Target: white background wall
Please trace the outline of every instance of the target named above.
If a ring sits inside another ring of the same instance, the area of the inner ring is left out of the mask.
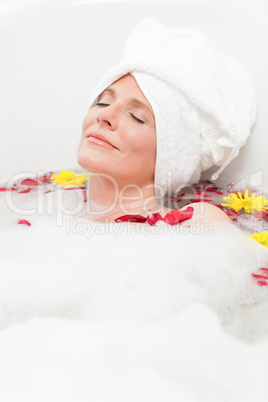
[[[268,42],[268,2],[264,0],[224,0],[131,1],[107,2],[59,0],[0,0],[0,52],[1,56],[0,69],[0,128],[1,138],[0,155],[1,167],[0,182],[19,172],[35,172],[39,169],[47,170],[77,168],[76,153],[81,130],[81,124],[90,93],[98,78],[108,70],[120,57],[126,35],[139,20],[146,15],[156,19],[169,26],[192,26],[204,32],[217,49],[232,56],[241,62],[248,72],[256,89],[258,105],[258,117],[252,135],[236,160],[231,163],[224,174],[226,180],[245,180],[249,184],[268,187],[268,115],[267,111],[268,95],[268,58],[267,54]]]

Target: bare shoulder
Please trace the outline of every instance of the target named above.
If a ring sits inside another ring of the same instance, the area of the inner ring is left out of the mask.
[[[198,202],[196,203],[191,203],[179,209],[181,210],[185,210],[188,206],[193,207],[194,210],[193,217],[185,222],[189,224],[200,222],[226,221],[232,223],[231,219],[218,207],[212,204],[204,202]]]
[[[192,218],[187,220],[181,224],[187,224],[188,225],[209,222],[222,221],[226,221],[230,223],[232,223],[231,219],[219,208],[212,204],[204,202],[195,202],[197,203],[192,203],[180,208],[181,211],[185,210],[189,207],[193,207],[194,211]],[[164,214],[171,211],[172,210],[166,207],[162,207],[164,208],[160,211]]]

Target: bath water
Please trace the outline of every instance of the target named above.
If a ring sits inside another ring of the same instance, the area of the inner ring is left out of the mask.
[[[7,401],[97,401],[214,401],[267,401],[268,335],[268,286],[261,286],[252,274],[258,274],[260,268],[268,268],[268,249],[249,236],[253,232],[267,230],[267,220],[240,212],[233,223],[222,222],[190,228],[180,225],[171,226],[160,220],[155,226],[114,222],[107,224],[89,220],[84,188],[69,190],[44,183],[39,186],[18,186],[17,191],[0,191],[0,237],[1,257],[0,280],[0,355],[1,399]],[[203,183],[203,194],[198,187],[184,190],[185,195],[172,202],[177,209],[194,198],[207,199],[208,183]],[[218,188],[217,192],[209,191],[213,203],[221,204],[224,196],[235,187]],[[17,223],[26,219],[31,225]]]

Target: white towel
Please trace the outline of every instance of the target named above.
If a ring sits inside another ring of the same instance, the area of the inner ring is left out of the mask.
[[[154,110],[157,138],[157,154],[155,170],[155,184],[156,196],[163,197],[166,193],[171,194],[190,184],[198,181],[202,172],[215,165],[220,167],[211,179],[215,180],[222,171],[238,154],[241,147],[245,144],[256,118],[256,97],[250,78],[242,66],[234,59],[215,50],[204,35],[195,29],[182,27],[176,28],[169,28],[149,18],[145,18],[136,25],[127,38],[121,60],[107,72],[94,89],[88,106],[95,104],[98,96],[105,88],[127,73],[131,73]]]

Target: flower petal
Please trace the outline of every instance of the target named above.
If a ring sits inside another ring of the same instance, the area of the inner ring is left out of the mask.
[[[43,183],[49,183],[52,181],[50,180],[52,175],[53,175],[53,172],[50,172],[42,176],[39,176],[38,179],[40,181]]]
[[[25,220],[21,219],[23,220],[20,220],[16,223],[20,224],[24,224],[30,226],[31,226],[31,223],[29,221]]]
[[[182,222],[191,218],[192,218],[194,210],[194,208],[192,207],[187,207],[187,209],[185,210],[173,210],[169,212],[165,215],[164,220],[165,222],[171,225],[174,225]]]
[[[214,204],[214,205],[222,210],[224,210],[223,206],[225,205],[222,204]]]
[[[87,191],[85,190],[83,190],[83,202],[87,202]]]
[[[224,211],[232,220],[237,221],[238,217],[239,217],[239,213],[236,211],[232,209],[224,209]]]
[[[2,192],[7,191],[17,191],[17,188],[11,187],[13,188],[0,188],[1,193]]]
[[[170,197],[169,199],[173,202],[178,202],[182,201],[184,196],[185,196],[185,193],[182,193],[182,194],[176,197]]]
[[[21,194],[22,193],[29,193],[31,190],[31,188],[30,188],[20,191],[17,192]]]
[[[212,194],[207,194],[207,192],[203,190],[198,190],[195,195],[198,196],[206,197],[210,197],[211,195]]]
[[[267,286],[268,284],[266,281],[265,281],[259,280],[261,281],[257,281],[258,285],[261,286]]]
[[[78,186],[76,187],[71,187],[67,188],[69,187],[62,189],[65,190],[72,190],[79,189],[83,189],[83,190],[87,188],[84,186]]]
[[[116,222],[136,222],[145,223],[147,220],[147,218],[143,216],[139,215],[126,215],[119,217],[114,220]]]
[[[190,201],[191,203],[200,202],[211,202],[213,201],[209,199],[195,198],[191,198]]]
[[[254,274],[252,272],[252,277],[259,279],[268,279],[268,276],[264,275]]]
[[[206,191],[215,193],[219,195],[223,195],[223,193],[214,189],[215,188],[207,188]]]
[[[37,181],[32,179],[26,178],[28,179],[23,180],[21,183],[21,185],[34,186],[40,185],[42,184]]]
[[[153,226],[160,220],[164,220],[164,218],[158,213],[154,213],[152,214],[147,216],[147,222],[152,226]]]

